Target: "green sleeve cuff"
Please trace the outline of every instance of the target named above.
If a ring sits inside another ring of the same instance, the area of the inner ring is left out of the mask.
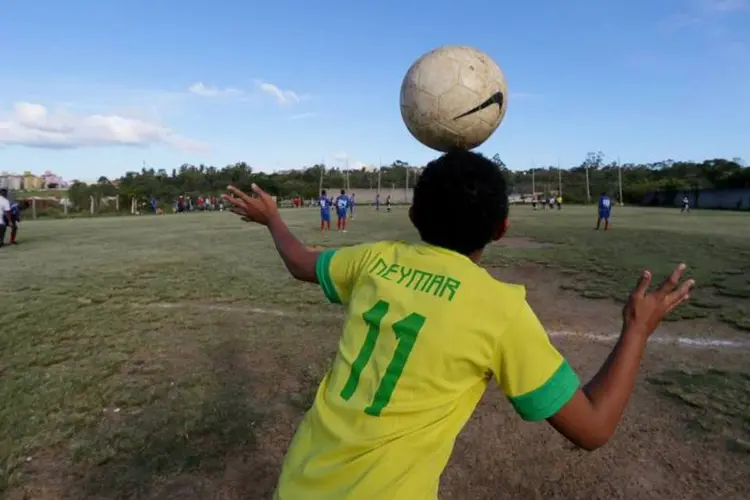
[[[331,303],[337,304],[341,304],[340,298],[337,292],[330,274],[330,264],[336,252],[336,249],[329,249],[321,252],[316,263],[316,274],[318,282],[326,297]]]
[[[547,419],[557,413],[573,396],[580,387],[580,378],[565,359],[562,364],[548,380],[541,386],[530,392],[510,399],[511,403],[519,415],[526,421],[538,421]]]

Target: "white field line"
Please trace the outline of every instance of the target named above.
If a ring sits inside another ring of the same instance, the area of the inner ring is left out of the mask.
[[[649,338],[649,343],[661,345],[672,345],[682,347],[705,349],[750,349],[750,342],[745,341],[699,337],[692,337],[665,335],[656,335]],[[144,307],[162,309],[188,309],[236,313],[248,313],[284,317],[309,317],[298,313],[287,311],[250,307],[239,307],[228,305],[185,303],[161,303],[138,304],[139,307]],[[566,338],[586,340],[601,343],[613,343],[619,338],[618,334],[606,334],[586,332],[578,332],[566,330],[548,331],[551,338]]]
[[[663,345],[672,345],[695,348],[716,349],[750,349],[750,342],[702,337],[689,337],[665,335],[656,335],[649,338],[649,343]],[[549,334],[551,338],[575,338],[603,343],[614,343],[618,338],[619,334],[601,334],[585,332],[561,331],[550,331]]]

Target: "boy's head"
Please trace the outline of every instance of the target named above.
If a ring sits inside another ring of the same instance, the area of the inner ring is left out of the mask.
[[[506,179],[497,165],[482,155],[463,150],[456,150],[445,154],[427,165],[415,186],[410,218],[423,240],[427,243],[449,249],[468,256],[482,250],[488,243],[500,239],[508,227],[508,201]]]
[[[7,197],[8,195],[8,190],[5,188],[0,188],[0,196]]]
[[[321,192],[321,196],[325,197],[326,195],[326,190],[322,190]]]
[[[345,195],[345,191],[346,193],[345,189],[341,189],[340,193],[342,196]]]
[[[607,196],[607,192],[606,191],[602,191],[601,196]]]

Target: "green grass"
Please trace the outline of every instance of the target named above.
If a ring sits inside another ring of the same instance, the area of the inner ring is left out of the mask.
[[[722,436],[730,450],[750,454],[750,415],[747,410],[750,406],[750,373],[735,372],[722,370],[709,369],[704,371],[692,372],[681,370],[668,370],[658,376],[650,378],[649,382],[667,396],[683,404],[685,408],[683,416],[694,429]]]
[[[228,213],[27,221],[21,225],[21,246],[1,249],[0,296],[4,328],[0,332],[0,492],[52,481],[65,482],[69,497],[129,498],[159,495],[166,480],[185,474],[219,475],[228,458],[245,453],[250,464],[263,463],[264,457],[253,455],[256,441],[281,411],[296,415],[309,405],[340,328],[338,308],[326,305],[316,287],[295,283],[285,272],[264,229],[245,225]],[[648,267],[659,276],[684,259],[700,284],[693,304],[678,313],[681,318],[704,317],[747,329],[750,259],[749,217],[742,214],[697,212],[683,217],[675,211],[616,209],[611,233],[593,232],[593,209],[567,207],[561,212],[532,212],[527,208],[514,208],[512,236],[526,236],[551,245],[536,249],[492,247],[487,256],[487,265],[510,266],[529,260],[558,270],[565,278],[563,285],[587,297],[622,300],[641,268]],[[416,239],[403,209],[377,216],[362,207],[348,235],[319,236],[315,210],[286,210],[289,223],[309,244],[332,246],[378,239]],[[278,391],[288,395],[279,403]]]
[[[532,260],[561,271],[567,278],[562,287],[577,291],[586,298],[608,298],[622,302],[636,280],[640,269],[651,269],[657,277],[665,275],[681,262],[688,263],[690,276],[696,279],[698,285],[689,303],[675,312],[668,320],[706,318],[724,322],[740,330],[750,331],[750,247],[749,216],[743,213],[698,211],[682,215],[676,210],[625,208],[613,209],[612,228],[609,232],[593,231],[596,216],[592,208],[566,207],[562,213],[524,211],[510,234],[527,236],[537,241],[551,243],[550,247],[513,257]],[[496,259],[504,260],[500,254]]]

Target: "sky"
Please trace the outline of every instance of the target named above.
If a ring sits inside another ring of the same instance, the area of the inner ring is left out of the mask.
[[[222,166],[242,160],[261,171],[283,170],[321,162],[341,167],[405,161],[420,166],[438,155],[411,137],[400,116],[399,88],[408,67],[422,54],[443,44],[473,45],[489,54],[504,70],[510,94],[505,121],[479,151],[491,156],[497,152],[511,169],[527,169],[534,165],[578,165],[589,151],[602,151],[607,159],[631,162],[750,156],[750,0],[529,0],[519,1],[475,0],[463,4],[446,0],[380,0],[376,2],[280,0],[265,3],[234,0],[0,0],[0,171],[51,170],[66,179],[95,180],[100,176],[115,177],[144,166],[170,171],[184,163]]]

